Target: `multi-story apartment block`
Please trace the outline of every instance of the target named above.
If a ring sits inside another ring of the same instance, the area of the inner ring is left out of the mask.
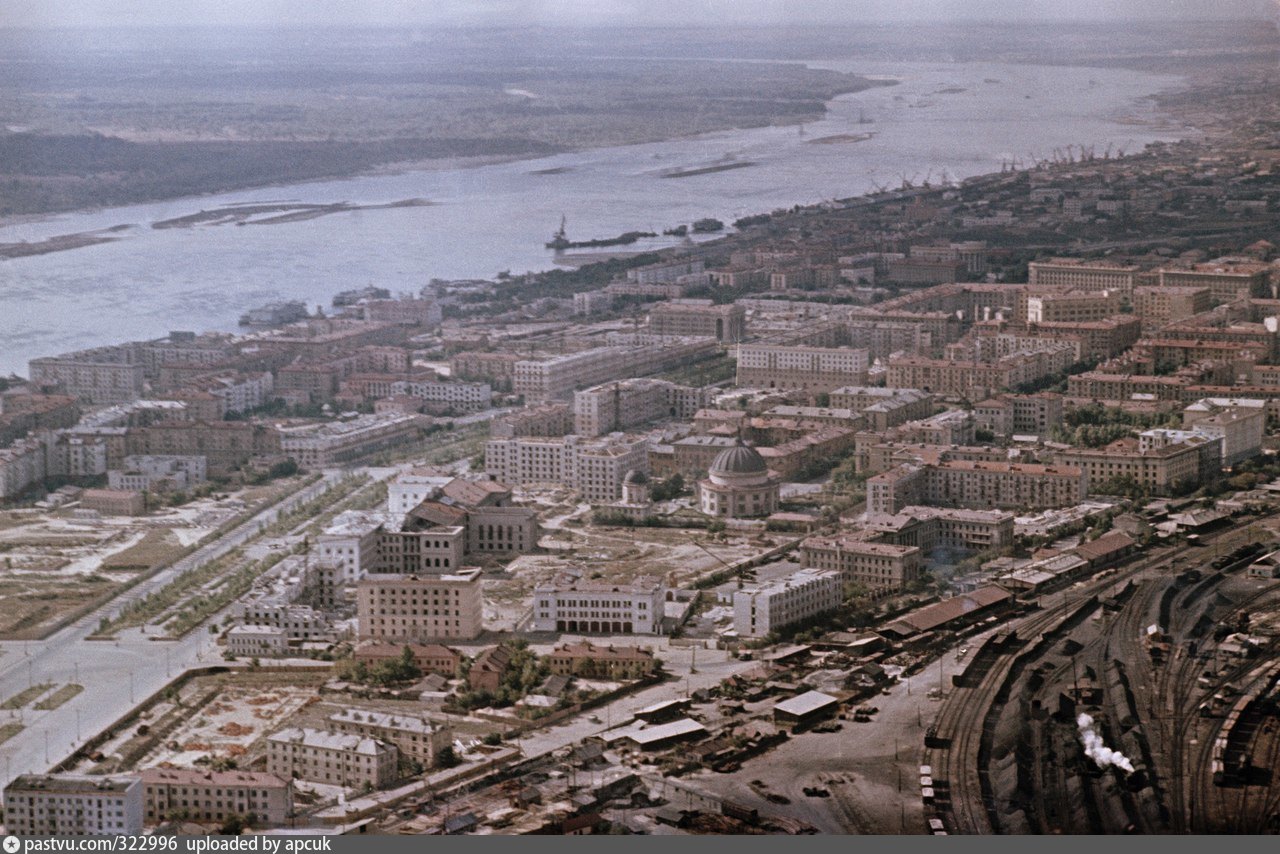
[[[939,549],[950,551],[983,551],[1012,545],[1015,531],[1013,513],[999,510],[974,510],[917,506],[906,506],[895,515],[867,514],[866,529],[880,534],[879,541],[895,545],[919,547],[926,556]]]
[[[1139,440],[1123,439],[1101,448],[1074,448],[1058,452],[1057,459],[1063,465],[1078,467],[1086,473],[1091,493],[1102,494],[1117,487],[1119,481],[1128,480],[1146,488],[1154,495],[1170,495],[1211,479],[1222,466],[1222,439],[1180,431],[1151,430],[1140,434]]]
[[[711,389],[693,388],[661,380],[640,378],[612,382],[575,392],[573,433],[581,436],[595,437],[623,430],[657,420],[667,418],[689,419],[712,400]]]
[[[683,276],[694,275],[704,272],[705,263],[699,259],[694,260],[661,262],[641,267],[629,269],[626,274],[627,281],[643,284],[655,284],[675,282]]]
[[[1076,349],[1066,344],[1042,342],[1035,351],[1023,351],[989,362],[904,357],[890,360],[885,380],[890,386],[920,388],[932,393],[973,397],[984,396],[991,392],[1011,388],[1065,371],[1076,359]]]
[[[406,514],[423,502],[438,496],[442,487],[452,479],[450,475],[437,472],[433,469],[414,469],[396,476],[388,484],[387,509],[390,513]]]
[[[1183,424],[1185,428],[1213,438],[1221,438],[1223,443],[1222,466],[1229,467],[1261,454],[1267,419],[1266,401],[1260,399],[1228,398],[1204,398],[1186,407],[1183,411]]]
[[[921,504],[944,507],[959,507],[975,509],[1041,509],[1079,504],[1088,496],[1089,481],[1085,470],[1072,464],[1054,466],[973,460],[948,460],[933,464],[904,464],[871,477],[867,482],[867,505],[869,512],[895,514],[907,506]]]
[[[649,329],[654,334],[670,336],[710,337],[722,342],[735,343],[744,340],[746,331],[746,313],[744,307],[734,304],[715,305],[711,300],[677,300],[656,306],[649,312]]]
[[[549,631],[591,634],[660,634],[663,629],[664,585],[656,578],[638,577],[626,585],[587,581],[572,576],[562,575],[535,587],[532,625],[533,631]]]
[[[403,390],[396,388],[393,394],[403,394],[422,399],[431,404],[466,412],[474,412],[490,408],[492,401],[492,390],[489,384],[472,382],[452,382],[413,380],[403,382]]]
[[[397,748],[403,758],[419,763],[423,768],[432,768],[440,751],[451,744],[452,736],[450,731],[418,716],[357,709],[347,709],[329,716],[328,723],[339,733],[363,736],[393,745]]]
[[[1234,302],[1252,297],[1269,296],[1269,266],[1261,263],[1236,263],[1224,261],[1213,261],[1186,268],[1162,268],[1158,270],[1159,283],[1160,287],[1201,287],[1209,289],[1212,300],[1217,303]]]
[[[515,376],[515,365],[525,357],[512,353],[500,352],[481,352],[469,351],[456,354],[450,358],[450,375],[455,379],[484,381],[501,390],[508,390],[512,388]]]
[[[1141,286],[1134,289],[1132,301],[1134,313],[1140,319],[1146,328],[1158,328],[1171,322],[1189,318],[1209,310],[1212,305],[1211,290],[1206,287]]]
[[[494,438],[539,437],[561,437],[574,431],[574,408],[568,404],[562,403],[555,403],[520,408],[510,413],[502,415],[490,421],[490,435]]]
[[[1119,313],[1122,299],[1117,291],[1102,290],[1098,291],[1058,291],[1028,292],[1026,299],[1026,323],[1061,322],[1078,323],[1104,319]]]
[[[1130,296],[1137,285],[1145,283],[1141,267],[1133,265],[1120,265],[1069,258],[1055,258],[1046,261],[1032,262],[1028,265],[1028,282],[1031,286],[1044,285],[1058,285],[1080,290],[1099,291],[1114,291],[1126,297]]]
[[[76,398],[79,402],[90,405],[127,403],[141,397],[144,389],[145,367],[138,353],[130,346],[99,348],[34,359],[29,362],[30,377],[33,385],[43,388],[51,388]]]
[[[140,835],[143,827],[143,783],[136,777],[111,777],[62,774],[52,775],[24,774],[16,777],[4,788],[4,825],[9,837],[86,836]]]
[[[398,751],[395,746],[372,738],[357,735],[328,732],[307,728],[289,728],[267,736],[267,772],[285,780],[296,779],[347,787],[371,786],[381,788],[395,781],[398,775]]]
[[[200,456],[130,455],[125,457],[123,469],[108,469],[108,487],[114,490],[169,492],[180,490],[205,482],[207,465],[206,457]]]
[[[584,500],[595,503],[608,503],[620,498],[623,480],[631,470],[648,473],[648,443],[645,439],[613,434],[593,440],[584,440],[574,434],[558,439],[522,438],[490,440],[486,445],[485,458],[486,471],[498,480],[510,483],[559,483],[579,491]]]
[[[713,338],[664,338],[664,343],[632,346],[607,346],[535,360],[525,360],[515,363],[514,391],[530,403],[568,399],[575,390],[626,377],[635,377],[667,370],[716,355],[720,345]]]
[[[861,585],[876,594],[900,591],[909,583],[919,577],[923,562],[921,548],[868,541],[847,534],[831,537],[810,537],[801,543],[801,561],[807,567],[838,572],[845,583]]]
[[[1063,398],[1055,393],[1044,392],[1028,395],[1004,394],[976,403],[973,411],[977,427],[992,432],[997,436],[1026,435],[1044,436],[1053,428],[1061,424],[1063,419]]]
[[[841,572],[831,569],[804,568],[786,577],[737,590],[733,595],[734,625],[737,636],[745,638],[761,638],[776,630],[836,610],[843,600],[844,581]]]
[[[277,427],[280,437],[280,451],[294,458],[300,466],[311,469],[337,465],[413,441],[421,435],[422,420],[416,415],[389,414],[385,415],[362,415],[348,421]]]
[[[282,826],[293,816],[293,780],[267,773],[241,770],[219,771],[164,767],[144,769],[141,774],[146,825],[156,825],[171,819],[199,823],[221,823],[235,816],[242,818],[255,816],[259,825]]]
[[[46,452],[44,443],[37,439],[19,439],[9,446],[0,449],[0,500],[10,499],[19,495],[35,484],[43,481],[46,476]]]
[[[360,640],[370,639],[392,643],[412,643],[448,639],[474,639],[483,629],[483,600],[480,568],[464,568],[452,574],[432,575],[379,575],[366,577],[356,583],[357,616]]]
[[[797,390],[815,393],[829,392],[845,386],[865,383],[869,366],[869,355],[867,349],[853,348],[833,348],[767,344],[745,344],[738,346],[737,385],[744,387]]]
[[[280,435],[273,428],[241,422],[161,421],[137,430],[130,429],[125,437],[125,454],[179,456],[205,456],[207,476],[215,478],[228,476],[254,456],[280,453]]]

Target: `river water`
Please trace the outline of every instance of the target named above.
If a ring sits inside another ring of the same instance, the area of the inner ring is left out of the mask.
[[[335,292],[375,284],[399,292],[416,292],[431,278],[466,278],[547,269],[554,261],[544,244],[565,216],[570,239],[602,238],[633,230],[655,231],[711,215],[727,222],[752,213],[854,195],[913,179],[959,179],[1000,169],[1001,160],[1043,158],[1065,145],[1093,145],[1099,156],[1109,144],[1133,153],[1149,142],[1186,137],[1186,129],[1167,126],[1143,97],[1178,84],[1179,78],[1130,71],[993,64],[925,64],[848,61],[813,64],[901,81],[834,99],[824,120],[797,127],[733,130],[659,143],[617,147],[472,168],[420,170],[269,188],[69,214],[0,228],[0,244],[123,226],[116,242],[0,262],[0,373],[25,373],[27,359],[96,345],[162,336],[171,330],[233,330],[244,310],[280,297],[327,305]],[[285,200],[312,203],[383,204],[411,198],[427,198],[433,205],[356,211],[285,224],[152,229],[150,223],[224,205]],[[696,168],[732,160],[756,165],[682,178],[663,178],[663,170]],[[815,138],[871,132],[866,141],[813,144]]]

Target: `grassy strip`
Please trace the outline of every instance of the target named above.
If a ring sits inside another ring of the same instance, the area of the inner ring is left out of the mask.
[[[25,728],[23,724],[16,722],[10,722],[0,725],[0,744],[2,744],[19,733]]]
[[[72,699],[84,690],[82,685],[71,683],[63,686],[46,698],[35,704],[34,708],[38,710],[54,710]]]
[[[9,698],[0,704],[0,709],[12,710],[21,708],[37,698],[53,687],[56,683],[41,683],[32,686]]]
[[[258,577],[281,561],[285,554],[272,554],[261,560],[249,563],[225,578],[215,591],[208,591],[189,602],[164,625],[169,637],[180,638],[196,628],[207,619],[248,592]]]

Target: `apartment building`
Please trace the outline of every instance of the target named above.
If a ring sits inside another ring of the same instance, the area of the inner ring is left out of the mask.
[[[156,825],[171,819],[200,823],[219,824],[235,816],[243,818],[253,814],[260,825],[282,826],[292,817],[294,806],[293,780],[268,773],[242,770],[222,771],[164,767],[146,768],[140,773],[146,825]]]
[[[659,579],[644,576],[638,577],[628,584],[613,584],[589,581],[568,575],[561,575],[535,587],[532,630],[595,634],[658,634],[662,632],[663,606],[665,588]]]
[[[1070,506],[1081,503],[1088,495],[1089,481],[1086,470],[1060,459],[1062,465],[1054,466],[974,460],[952,460],[920,465],[904,464],[871,477],[867,482],[867,507],[870,512],[895,514],[908,505],[925,505],[979,509],[1036,509]]]
[[[1128,480],[1146,488],[1152,495],[1171,495],[1209,480],[1221,470],[1222,440],[1185,432],[1153,430],[1144,432],[1138,439],[1122,439],[1101,448],[1074,448],[1058,452],[1056,458],[1061,465],[1078,467],[1086,473],[1092,494],[1103,494],[1116,487],[1118,481]]]
[[[829,392],[844,386],[865,384],[869,364],[869,355],[866,349],[853,348],[797,346],[761,343],[739,345],[736,384],[741,387],[768,389],[800,390],[814,393]]]
[[[1028,292],[1026,298],[1026,323],[1061,322],[1079,323],[1105,319],[1119,313],[1122,303],[1119,292],[1102,290],[1094,291]]]
[[[279,431],[281,452],[291,457],[303,468],[314,469],[341,464],[416,440],[421,435],[422,421],[417,415],[388,414],[382,415],[362,415],[347,421],[291,426],[281,425],[275,428]]]
[[[656,284],[676,282],[683,276],[695,275],[703,272],[705,268],[705,263],[699,259],[663,262],[630,269],[626,273],[627,281],[642,284]]]
[[[1044,436],[1063,421],[1063,399],[1061,395],[1046,392],[1027,395],[1005,394],[975,403],[973,413],[977,427],[991,432],[997,436],[1027,435]]]
[[[37,439],[18,439],[7,447],[0,448],[0,501],[17,497],[33,485],[43,481],[46,476],[46,453],[44,443]]]
[[[384,788],[398,778],[398,749],[393,745],[365,736],[321,731],[309,728],[289,728],[267,736],[267,773],[288,780],[297,779],[352,788],[368,785],[374,788]]]
[[[575,428],[575,415],[573,406],[565,403],[555,403],[536,406],[527,406],[490,420],[490,435],[494,438],[540,437],[560,437],[573,432]]]
[[[130,402],[141,397],[144,389],[145,367],[139,355],[130,346],[124,345],[78,351],[51,357],[38,358],[29,361],[29,375],[34,386],[53,390],[76,398],[80,403],[90,405],[105,405]]]
[[[849,386],[836,389],[830,393],[830,406],[860,411],[865,420],[864,427],[869,430],[884,431],[907,422],[927,418],[933,414],[936,405],[933,394],[913,388]]]
[[[447,639],[473,639],[483,631],[483,600],[480,568],[464,568],[452,574],[430,575],[409,575],[389,574],[366,577],[355,583],[359,639],[392,643],[416,643]]]
[[[1216,303],[1229,303],[1253,297],[1270,296],[1269,277],[1270,266],[1262,263],[1237,263],[1224,260],[1216,260],[1183,268],[1162,268],[1158,270],[1158,284],[1162,287],[1200,287],[1209,289],[1211,300]]]
[[[469,351],[456,354],[450,358],[450,377],[460,380],[484,381],[501,390],[510,390],[513,386],[516,364],[524,359],[517,354],[502,352],[481,352]]]
[[[734,628],[737,635],[743,638],[761,638],[777,630],[838,609],[843,599],[844,580],[841,572],[831,569],[804,568],[786,577],[755,585],[736,591],[733,596]]]
[[[902,591],[907,584],[918,578],[923,564],[923,553],[919,547],[872,542],[850,535],[838,535],[827,537],[811,537],[801,542],[801,559],[804,567],[837,572],[845,584],[857,584],[876,594]]]
[[[388,483],[387,508],[388,512],[406,514],[423,502],[438,496],[442,487],[451,480],[453,476],[434,469],[414,469],[398,475]]]
[[[1146,328],[1158,328],[1171,322],[1188,318],[1208,311],[1212,305],[1211,290],[1206,287],[1178,287],[1154,285],[1135,287],[1132,300],[1134,314],[1140,318]]]
[[[1222,466],[1229,467],[1261,454],[1267,419],[1267,405],[1265,400],[1249,398],[1204,398],[1186,407],[1183,411],[1183,428],[1214,438],[1220,438],[1223,443]]]
[[[1011,388],[1063,372],[1076,360],[1076,349],[1066,344],[1040,342],[1041,346],[1033,351],[1024,351],[988,362],[907,357],[890,359],[885,380],[889,386],[919,388],[938,394],[985,398],[990,392]]]
[[[709,338],[664,338],[664,343],[632,346],[606,346],[534,360],[523,360],[515,364],[514,392],[524,396],[526,403],[539,403],[570,398],[575,390],[626,377],[634,377],[669,370],[719,354],[719,343]]]
[[[717,305],[710,300],[676,300],[655,306],[649,313],[649,329],[653,334],[672,336],[709,337],[725,343],[738,343],[746,337],[746,313],[744,308],[736,304]]]
[[[670,418],[689,419],[712,400],[712,390],[685,386],[661,380],[639,378],[612,382],[575,392],[573,407],[574,414],[573,433],[586,437],[596,437],[625,430],[657,420]]]
[[[1070,258],[1055,258],[1044,261],[1031,262],[1028,266],[1028,284],[1033,287],[1038,285],[1063,286],[1079,290],[1098,291],[1114,291],[1125,297],[1131,296],[1134,288],[1145,281],[1142,269],[1135,265],[1121,265]]]
[[[125,454],[176,456],[205,456],[207,476],[216,478],[228,476],[255,456],[277,454],[281,451],[280,436],[274,428],[242,422],[161,421],[139,429],[129,429],[124,437]]]
[[[452,735],[449,729],[435,725],[426,718],[409,714],[399,714],[357,709],[346,709],[327,718],[328,722],[336,733],[361,736],[395,746],[402,757],[419,764],[424,768],[434,768],[439,751],[452,743]]]
[[[486,472],[498,480],[511,483],[558,483],[578,491],[587,502],[606,503],[619,499],[624,477],[632,470],[648,472],[648,440],[616,434],[596,439],[585,440],[575,435],[558,438],[536,438],[492,439],[486,445],[485,458]]]
[[[4,790],[4,826],[10,837],[115,836],[140,834],[143,827],[143,783],[136,777],[113,777],[59,774],[42,775],[22,774],[9,781]]]
[[[285,656],[289,651],[289,635],[284,629],[271,625],[238,625],[227,631],[225,637],[227,654],[238,658],[271,657]]]
[[[999,510],[976,510],[914,506],[906,506],[894,515],[867,513],[865,529],[879,534],[879,541],[895,545],[919,547],[926,556],[937,550],[975,552],[1002,548],[1013,544],[1015,529],[1015,517],[1013,513]]]
[[[131,455],[125,457],[122,469],[108,469],[108,485],[110,489],[144,492],[170,492],[184,490],[206,481],[207,463],[206,458],[202,456]]]

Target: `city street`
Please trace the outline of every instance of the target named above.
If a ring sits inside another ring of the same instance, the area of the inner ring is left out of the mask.
[[[123,716],[128,710],[188,668],[222,660],[213,635],[200,628],[178,641],[158,641],[138,629],[122,631],[116,641],[88,641],[103,618],[117,615],[125,605],[159,589],[199,563],[214,559],[245,543],[284,512],[314,498],[348,473],[332,469],[320,480],[240,524],[227,535],[188,556],[44,640],[0,643],[0,698],[8,698],[38,683],[81,684],[85,690],[55,710],[41,711],[28,708],[0,712],[0,725],[19,721],[25,728],[3,744],[5,784],[19,774],[45,771],[74,752],[82,743]]]

